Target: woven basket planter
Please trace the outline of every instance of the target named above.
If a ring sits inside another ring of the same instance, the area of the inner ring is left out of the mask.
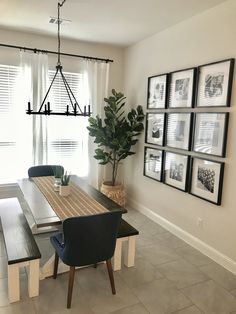
[[[114,186],[111,185],[111,182],[107,181],[104,181],[102,185],[100,191],[115,202],[121,206],[125,206],[125,193],[123,184],[118,183]]]

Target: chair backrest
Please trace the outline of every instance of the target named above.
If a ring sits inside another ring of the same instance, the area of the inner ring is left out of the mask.
[[[61,173],[62,174],[64,174],[64,170],[63,166],[57,165],[40,165],[38,166],[33,166],[28,169],[28,176],[30,177],[47,176],[53,176],[54,174],[54,170],[57,166],[57,171]]]
[[[82,266],[89,265],[110,259],[114,254],[117,235],[122,213],[121,211],[112,211],[105,213],[87,216],[83,216],[68,218],[63,221],[64,243],[63,257],[62,259],[67,265],[74,266]]]

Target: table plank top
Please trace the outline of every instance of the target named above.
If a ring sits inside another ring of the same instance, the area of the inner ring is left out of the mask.
[[[24,195],[24,197],[30,208],[35,221],[35,223],[38,228],[43,227],[56,225],[61,224],[61,221],[52,208],[45,197],[41,192],[37,186],[33,181],[34,180],[28,178],[18,180],[19,186]],[[70,180],[77,185],[85,192],[92,197],[103,206],[110,211],[117,210],[122,210],[124,214],[127,210],[119,205],[113,201],[96,189],[90,185],[83,179],[77,176],[73,175]]]

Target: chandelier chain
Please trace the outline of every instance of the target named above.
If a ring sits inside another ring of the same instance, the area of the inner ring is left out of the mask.
[[[66,0],[63,0],[62,3],[58,2],[58,16],[57,20],[58,30],[57,34],[58,36],[57,35],[58,39],[58,60],[57,64],[60,65],[61,65],[60,58],[61,52],[61,48],[60,33],[60,26],[61,22],[60,17],[60,8],[62,7]]]

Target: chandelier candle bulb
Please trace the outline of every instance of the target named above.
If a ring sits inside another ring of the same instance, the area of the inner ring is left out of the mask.
[[[50,114],[50,102],[48,102],[48,111]]]
[[[29,101],[28,103],[28,112],[32,111],[31,110],[31,105]]]

